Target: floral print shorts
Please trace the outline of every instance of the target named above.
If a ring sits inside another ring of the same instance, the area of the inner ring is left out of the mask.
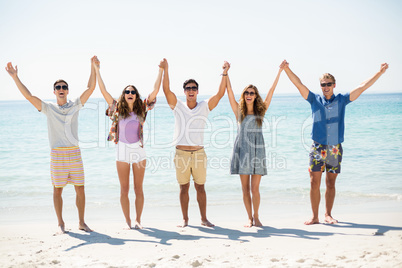
[[[333,145],[324,145],[314,142],[313,143],[310,150],[309,156],[310,160],[309,172],[314,172],[319,171],[323,172],[325,171],[332,173],[340,173],[341,169],[341,164],[343,152],[342,146],[341,144]]]

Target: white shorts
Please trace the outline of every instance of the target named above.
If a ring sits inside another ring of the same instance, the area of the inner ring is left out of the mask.
[[[129,144],[122,142],[119,141],[117,145],[116,146],[116,161],[119,161],[129,163],[129,164],[138,163],[146,159],[146,152],[144,148],[140,146],[140,141],[139,141],[135,143]]]

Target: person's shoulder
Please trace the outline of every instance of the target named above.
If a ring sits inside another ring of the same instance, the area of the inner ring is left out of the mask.
[[[42,101],[42,105],[48,107],[57,108],[57,106],[58,106],[56,102],[50,101]]]
[[[206,100],[203,100],[199,102],[200,106],[208,105],[209,99],[204,99]]]
[[[207,99],[205,100],[199,101],[197,104],[198,109],[208,109],[209,111],[209,103],[208,105],[209,99]]]
[[[175,107],[183,107],[187,105],[180,99],[178,98],[177,97],[176,101],[177,99]]]
[[[80,97],[76,97],[78,98],[74,99],[74,101],[70,100],[67,101],[68,104],[68,108],[69,107],[77,105],[82,106],[81,99]]]
[[[310,90],[309,89],[309,93],[306,100],[311,103],[312,102],[315,100],[320,100],[321,97],[322,99],[321,95],[315,93]]]
[[[52,105],[52,103],[47,101],[41,100],[41,107],[40,112],[45,113],[48,111],[48,107]]]
[[[341,100],[349,101],[350,99],[350,93],[338,93],[335,98]]]
[[[42,104],[42,105],[46,105],[46,106],[54,104],[52,105],[56,104],[54,103],[49,101],[43,100],[41,100]]]
[[[177,100],[175,105],[173,109],[173,111],[176,111],[178,109],[182,109],[187,106],[183,101],[178,98],[175,99]]]

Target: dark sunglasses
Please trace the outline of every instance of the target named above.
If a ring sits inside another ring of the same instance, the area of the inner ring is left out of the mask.
[[[331,82],[328,82],[330,83],[321,83],[321,87],[327,87],[325,86],[329,87],[333,85],[335,83]]]
[[[245,90],[244,95],[254,96],[255,94],[255,92],[252,92],[246,91]]]
[[[129,94],[132,93],[130,94],[134,95],[138,92],[135,90],[130,90],[132,91],[128,90],[125,90],[125,94]]]
[[[198,87],[194,86],[190,87],[185,87],[185,90],[188,91],[197,91],[198,89]]]
[[[55,90],[61,90],[59,89],[68,90],[68,86],[64,85],[63,86],[57,85],[56,87],[55,85]]]

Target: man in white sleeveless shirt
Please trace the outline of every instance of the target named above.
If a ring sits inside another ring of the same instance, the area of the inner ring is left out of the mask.
[[[204,129],[208,114],[217,106],[220,100],[224,95],[226,87],[226,79],[223,77],[227,75],[228,67],[228,62],[224,63],[221,83],[217,94],[204,101],[197,102],[198,88],[198,83],[193,79],[186,80],[183,85],[186,103],[177,99],[176,95],[170,90],[168,68],[168,63],[164,58],[160,66],[164,69],[163,86],[163,90],[169,105],[173,111],[175,118],[175,123],[174,144],[176,144],[176,152],[174,160],[177,180],[180,185],[180,200],[183,217],[183,223],[178,227],[187,227],[189,219],[188,214],[189,197],[190,177],[193,176],[194,184],[197,194],[197,199],[199,206],[201,217],[201,225],[209,227],[215,226],[208,220],[206,214],[206,194],[205,190],[207,158],[204,149]]]

